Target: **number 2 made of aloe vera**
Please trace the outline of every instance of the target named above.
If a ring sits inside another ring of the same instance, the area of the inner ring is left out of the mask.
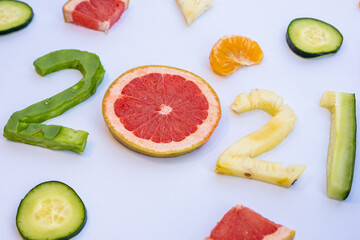
[[[58,125],[48,125],[42,124],[42,122],[60,115],[69,109],[82,102],[95,93],[97,87],[102,81],[105,71],[98,56],[92,53],[78,50],[68,49],[52,52],[41,57],[34,61],[35,70],[42,76],[65,69],[77,69],[83,74],[83,78],[73,86],[53,96],[12,114],[4,128],[3,136],[11,140],[44,147],[52,149],[71,150],[78,152],[83,152],[87,141],[88,133],[81,130],[76,130],[66,127]]]

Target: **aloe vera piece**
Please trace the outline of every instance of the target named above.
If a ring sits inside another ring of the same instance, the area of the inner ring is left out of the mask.
[[[354,169],[356,150],[356,106],[355,94],[336,92],[325,92],[321,99],[320,105],[328,109],[331,113],[331,122],[330,137],[327,161],[327,197],[340,200],[345,200],[348,196],[350,192],[352,184]]]
[[[83,74],[83,78],[73,86],[53,96],[14,113],[12,115],[5,126],[3,136],[11,140],[53,149],[58,149],[65,150],[69,149],[78,152],[83,152],[87,141],[88,133],[81,130],[75,130],[67,127],[56,125],[48,125],[42,124],[42,122],[60,115],[69,109],[82,102],[95,93],[97,87],[102,81],[105,71],[98,56],[92,53],[78,50],[67,49],[52,52],[41,57],[34,61],[34,65],[37,72],[42,76],[65,69],[77,69]]]

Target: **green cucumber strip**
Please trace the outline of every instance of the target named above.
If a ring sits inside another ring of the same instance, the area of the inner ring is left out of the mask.
[[[40,184],[31,189],[22,200],[18,208],[16,219],[16,224],[19,231],[23,238],[29,240],[38,240],[69,239],[78,234],[84,228],[87,218],[86,210],[84,203],[73,189],[64,183],[56,181],[48,181]]]
[[[331,113],[331,124],[329,145],[327,163],[327,197],[340,200],[345,200],[348,196],[350,192],[353,178],[355,160],[356,150],[356,105],[355,94],[335,92],[325,92],[321,99],[320,105],[323,107],[328,108]]]
[[[84,131],[69,128],[57,125],[49,125],[41,124],[42,122],[60,115],[71,108],[90,97],[95,92],[97,87],[102,81],[105,72],[98,56],[92,53],[76,50],[60,50],[48,54],[37,59],[34,64],[36,70],[42,77],[50,73],[64,69],[71,68],[80,70],[84,77],[77,83],[73,86],[49,98],[34,104],[20,111],[15,112],[10,118],[5,126],[3,135],[10,140],[36,145],[48,148],[65,150],[69,149],[78,152],[83,152],[86,144],[88,133]]]
[[[343,41],[343,37],[341,33],[336,28],[329,24],[320,20],[312,18],[299,18],[292,20],[288,27],[286,37],[287,42],[291,50],[296,54],[302,57],[308,58],[315,57],[337,52],[341,46]]]
[[[25,3],[20,1],[10,0],[0,0],[0,35],[7,34],[21,29],[26,27],[32,20],[34,15],[32,9],[29,5]]]

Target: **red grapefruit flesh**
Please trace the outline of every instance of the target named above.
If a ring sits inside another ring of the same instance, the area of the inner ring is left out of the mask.
[[[163,66],[144,66],[129,70],[114,81],[108,89],[103,100],[103,115],[107,125],[115,137],[128,148],[146,155],[161,157],[173,157],[187,153],[199,147],[208,140],[220,120],[221,112],[219,100],[215,92],[208,83],[196,75],[184,70]]]
[[[79,25],[92,29],[107,32],[120,18],[124,11],[128,8],[129,0],[70,0],[63,6],[63,11],[64,17],[66,22],[72,22]]]
[[[252,210],[246,207],[241,205],[237,205],[228,211],[221,220],[215,227],[212,231],[210,236],[204,240],[289,240],[293,240],[296,232],[284,226],[275,223],[265,218],[259,214]]]

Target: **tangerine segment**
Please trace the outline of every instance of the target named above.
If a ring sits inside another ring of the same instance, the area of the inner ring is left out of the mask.
[[[226,36],[218,40],[214,45],[211,51],[209,59],[212,69],[217,73],[221,75],[229,75],[239,68],[244,65],[247,66],[258,64],[263,60],[263,53],[258,43],[246,37],[232,35],[234,36]]]
[[[103,113],[105,121],[111,131],[119,141],[129,148],[147,155],[163,157],[177,156],[191,151],[198,147],[208,140],[218,123],[221,115],[220,104],[217,96],[213,89],[201,78],[187,71],[163,66],[145,66],[130,70],[114,81],[105,94],[103,102]]]

